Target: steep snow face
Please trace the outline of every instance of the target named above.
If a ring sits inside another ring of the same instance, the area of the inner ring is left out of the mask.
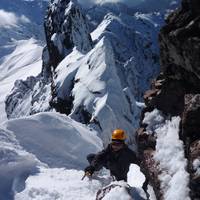
[[[120,78],[121,84],[125,87],[129,87],[131,91],[134,95],[137,100],[141,101],[144,92],[149,88],[150,82],[159,72],[159,56],[158,58],[159,52],[157,42],[157,37],[160,27],[163,23],[163,17],[160,13],[148,14],[139,14],[137,13],[133,16],[122,14],[118,17],[110,13],[105,16],[103,20],[97,28],[91,33],[93,41],[98,41],[104,36],[109,39],[112,45],[114,52],[115,61],[117,68],[118,75]]]
[[[82,55],[75,50],[60,63],[55,71],[55,77],[54,81],[57,98],[63,99],[67,102],[71,101],[72,107],[68,104],[63,105],[71,107],[69,113],[72,118],[98,129],[105,144],[109,143],[111,130],[118,127],[124,128],[130,136],[130,143],[134,143],[134,131],[137,126],[139,115],[139,111],[136,105],[135,99],[140,100],[143,93],[149,86],[150,80],[159,72],[158,57],[157,36],[160,26],[163,22],[163,15],[156,14],[137,14],[133,16],[122,14],[118,17],[113,14],[107,14],[102,22],[91,34],[93,40],[96,45],[93,49],[85,55]]]
[[[94,49],[85,56],[80,57],[79,59],[72,63],[73,57],[65,58],[56,69],[56,77],[54,81],[57,89],[58,98],[67,99],[71,94],[73,98],[73,107],[70,116],[76,120],[88,124],[101,132],[101,136],[105,144],[109,142],[111,132],[114,128],[119,127],[124,128],[130,135],[129,141],[130,140],[134,141],[132,134],[135,128],[134,126],[137,118],[137,110],[134,98],[129,92],[128,88],[124,89],[120,83],[120,80],[117,74],[112,47],[108,39],[102,38],[97,44]],[[71,91],[69,89],[70,82],[73,82],[73,87]]]

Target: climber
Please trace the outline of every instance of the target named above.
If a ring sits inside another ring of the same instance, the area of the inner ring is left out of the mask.
[[[112,132],[112,140],[110,144],[103,150],[100,152],[96,154],[88,154],[87,159],[90,164],[89,166],[85,168],[85,174],[89,175],[90,177],[95,172],[93,171],[98,171],[103,167],[104,167],[110,170],[111,176],[114,176],[117,181],[118,181],[122,180],[127,181],[127,174],[129,170],[129,167],[131,163],[138,164],[138,160],[135,153],[130,149],[128,147],[125,143],[126,135],[124,130],[120,129],[117,129]]]

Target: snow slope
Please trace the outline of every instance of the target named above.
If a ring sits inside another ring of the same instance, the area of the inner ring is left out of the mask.
[[[86,199],[91,200],[95,199],[97,191],[108,184],[112,181],[108,171],[104,169],[90,181],[87,177],[82,181],[81,179],[84,174],[82,169],[87,166],[86,155],[90,153],[94,153],[98,151],[102,148],[102,143],[96,132],[90,130],[85,126],[61,114],[49,112],[34,115],[29,117],[10,120],[1,125],[0,134],[1,141],[0,144],[0,158],[0,200],[10,200],[13,196],[15,200],[48,199],[52,200],[57,199],[62,200],[66,199],[70,200],[74,199],[78,200],[82,200]],[[134,181],[134,173],[135,167],[133,166],[128,176],[132,187],[132,196],[138,200],[145,195],[141,188],[140,189],[145,177],[137,170],[137,181]],[[126,183],[122,183],[122,187],[116,188],[117,191],[108,195],[105,199],[116,199],[116,192],[121,195],[123,199],[131,199],[124,187]],[[112,183],[115,184],[121,184],[119,183]]]
[[[29,175],[37,172],[37,167],[43,166],[56,167],[64,167],[70,169],[72,168],[77,169],[83,169],[87,164],[86,155],[92,152],[94,153],[98,151],[102,148],[101,140],[96,135],[96,133],[91,131],[83,125],[80,124],[63,115],[56,113],[43,113],[29,117],[13,120],[3,123],[0,130],[0,136],[1,140],[0,145],[0,184],[0,200],[9,200],[14,193],[24,189],[24,182]]]
[[[0,129],[0,199],[3,200],[11,200],[15,192],[23,190],[25,186],[24,184],[24,180],[31,174],[33,174],[37,172],[37,168],[36,166],[40,164],[36,157],[32,154],[29,153],[23,149],[20,145],[18,140],[16,140],[15,135],[11,132],[1,126]]]
[[[42,168],[39,174],[35,176],[31,176],[26,182],[26,189],[20,193],[15,195],[15,200],[41,199],[55,200],[83,200],[85,199],[90,200],[95,199],[96,192],[102,187],[102,183],[98,180],[93,180],[89,181],[86,177],[82,182],[81,179],[84,174],[83,171],[71,170],[67,170],[59,168],[50,169]]]
[[[95,200],[98,191],[104,187],[109,187],[109,184],[118,185],[113,189],[102,199],[105,200],[144,200],[145,195],[141,188],[133,187],[128,186],[124,181],[116,182],[111,182],[109,175],[105,173],[100,175],[97,177],[92,179],[88,179],[87,177],[83,180],[81,180],[84,174],[83,171],[60,169],[56,168],[52,169],[44,168],[40,168],[40,173],[35,176],[31,176],[27,179],[26,184],[26,189],[19,193],[15,194],[15,200],[30,200],[28,199],[47,200]],[[125,187],[130,187],[130,194],[126,191]]]
[[[0,79],[0,113],[1,111],[0,122],[2,122],[7,119],[5,111],[5,104],[4,102],[6,97],[9,93],[14,85],[15,80],[20,79],[25,79],[29,76],[36,76],[41,70],[42,64],[41,57],[43,46],[44,35],[43,26],[44,11],[47,5],[47,1],[40,0],[42,1],[12,0],[1,0],[0,17],[0,72],[1,70]]]
[[[0,79],[0,112],[1,112],[0,121],[1,122],[5,121],[7,118],[5,110],[5,101],[6,97],[9,93],[13,87],[14,85],[15,80],[20,79],[25,79],[29,76],[34,76],[38,75],[41,70],[42,66],[41,53],[42,55],[42,46],[34,39],[33,38],[26,40],[22,40],[16,41],[11,44],[7,47],[6,48],[13,51],[9,54],[0,59],[0,72],[1,70]]]
[[[88,129],[83,125],[63,115],[54,112],[50,113],[42,113],[26,118],[21,118],[14,120],[10,120],[2,125],[8,130],[14,132],[17,140],[19,140],[20,144],[23,148],[37,156],[38,159],[52,167],[81,168],[85,166],[86,162],[86,155],[92,152],[97,152],[102,146],[101,140],[97,137],[95,132]]]

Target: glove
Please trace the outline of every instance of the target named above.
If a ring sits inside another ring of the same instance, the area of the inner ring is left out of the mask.
[[[84,173],[89,173],[91,175],[94,173],[95,169],[93,166],[90,166],[86,167],[84,171],[86,172]]]

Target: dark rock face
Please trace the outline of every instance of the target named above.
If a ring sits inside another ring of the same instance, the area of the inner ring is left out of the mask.
[[[146,133],[145,125],[143,123],[143,127],[137,130],[137,138],[139,157],[140,161],[140,166],[141,170],[145,175],[147,183],[149,183],[153,186],[157,199],[162,199],[162,194],[160,190],[160,183],[158,179],[158,176],[160,171],[158,167],[158,163],[156,162],[154,158],[156,142],[156,139],[154,135],[150,135]]]
[[[61,0],[57,1],[53,1],[50,5],[44,23],[47,45],[47,49],[49,56],[48,65],[55,68],[64,57],[72,51],[73,47],[75,47],[80,51],[84,53],[90,50],[92,46],[92,41],[90,36],[89,29],[86,22],[86,17],[82,13],[81,8],[77,4],[72,1],[68,0]]]
[[[167,21],[167,25],[161,29],[159,40],[160,40],[160,44],[161,54],[160,58],[162,70],[166,76],[172,79],[182,80],[186,83],[185,87],[189,90],[192,88],[195,92],[200,89],[199,83],[200,73],[199,66],[200,60],[199,56],[200,46],[200,40],[199,36],[200,30],[200,16],[197,15],[196,10],[194,11],[190,9],[186,10],[182,8],[171,15],[169,17]],[[191,1],[190,6],[195,2]]]
[[[184,105],[184,99],[185,89],[182,82],[177,80],[169,80],[171,81],[164,79],[157,79],[152,85],[152,89],[146,92],[144,96],[144,99],[147,106],[152,109],[156,108],[163,111],[163,113],[167,114],[171,113],[170,114],[174,116],[179,115],[182,113]]]
[[[192,191],[191,194],[192,199],[198,198],[199,200],[200,194],[200,176],[197,172],[197,170],[194,166],[193,163],[199,159],[200,145],[200,140],[197,140],[192,143],[191,143],[189,151],[189,169],[191,173],[191,175],[190,186]]]
[[[44,23],[47,45],[44,49],[43,54],[43,67],[42,71],[43,77],[48,78],[50,77],[52,84],[51,83],[52,97],[50,102],[50,106],[56,109],[57,112],[68,114],[70,113],[72,106],[73,99],[74,98],[70,97],[64,100],[57,97],[56,89],[53,83],[54,70],[57,66],[64,58],[66,56],[71,53],[74,47],[79,51],[83,53],[87,53],[92,47],[92,40],[89,31],[89,29],[86,18],[83,13],[80,7],[72,0],[61,0],[57,1],[53,1],[50,5]]]
[[[189,137],[190,141],[190,143],[200,138],[200,127],[199,123],[200,119],[200,94],[195,94],[197,95],[185,95],[185,108],[183,113],[182,122],[182,133],[185,138]]]
[[[197,173],[197,169],[195,169],[194,164],[195,160],[199,160],[200,156],[200,123],[199,125],[200,117],[200,94],[192,95],[191,94],[185,96],[185,108],[183,113],[182,124],[182,132],[181,132],[184,142],[185,140],[186,146],[186,157],[188,158],[189,164],[189,169],[191,180],[190,179],[191,195],[192,199],[199,198],[200,196],[200,174]]]
[[[185,156],[188,160],[188,171],[190,174],[190,193],[191,199],[200,199],[200,177],[199,170],[200,166],[198,165],[200,157],[200,77],[200,7],[200,1],[196,0],[182,0],[182,7],[171,14],[166,20],[167,24],[161,29],[159,37],[160,49],[161,75],[152,83],[152,89],[144,94],[144,99],[147,106],[143,112],[143,117],[146,111],[150,111],[156,108],[160,110],[168,116],[180,116],[182,120],[179,134],[185,145]],[[151,160],[155,145],[152,145],[152,139],[156,144],[156,138],[149,138],[149,136],[145,136],[145,125],[141,123],[143,130],[138,132],[138,136],[139,154],[142,159],[142,163],[146,163],[142,167],[144,172],[152,185],[158,199],[162,199],[163,192],[160,188],[158,178],[159,169],[154,164],[148,165],[147,161]],[[152,149],[150,151],[146,149]]]
[[[27,80],[27,81],[20,80],[16,81],[14,87],[11,92],[11,93],[12,94],[7,97],[5,102],[6,106],[6,111],[8,118],[11,118],[16,116],[18,111],[14,109],[24,100],[24,96],[30,94],[33,89],[37,81],[38,80],[34,77],[29,77]]]

